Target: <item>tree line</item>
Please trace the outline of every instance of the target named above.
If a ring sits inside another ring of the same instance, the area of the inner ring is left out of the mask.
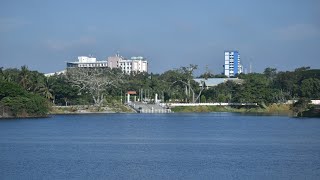
[[[45,83],[46,79],[43,74],[36,71],[30,71],[26,66],[22,66],[21,69],[5,69],[4,71],[2,67],[0,70],[0,103],[1,117],[29,117],[46,116],[50,109],[50,103],[47,99],[52,98],[51,94],[47,88]]]
[[[253,102],[261,104],[279,103],[283,103],[289,100],[296,100],[302,97],[312,99],[320,99],[320,70],[313,70],[308,67],[301,67],[303,68],[298,68],[293,71],[282,71],[278,72],[275,68],[266,68],[263,73],[240,74],[237,78],[243,79],[243,83],[239,84],[230,81],[207,90],[203,92],[203,95],[209,98],[209,101],[234,102]]]
[[[136,91],[139,100],[152,101],[156,93],[162,101],[169,102],[250,102],[258,103],[262,107],[267,106],[273,103],[284,103],[290,100],[296,100],[301,98],[310,99],[320,99],[320,70],[310,69],[310,67],[304,67],[298,68],[293,71],[278,71],[274,68],[266,68],[263,73],[240,74],[237,78],[242,79],[241,83],[229,81],[207,89],[203,84],[199,84],[194,81],[194,70],[197,69],[197,65],[188,65],[190,66],[169,70],[161,74],[147,73],[136,73],[126,74],[122,73],[120,69],[98,68],[72,68],[67,70],[67,73],[48,77],[41,73],[29,70],[27,66],[23,66],[19,69],[14,68],[0,69],[0,105],[3,107],[9,107],[14,115],[32,114],[43,115],[50,111],[50,105],[57,105],[63,106],[74,105],[91,105],[102,106],[112,101],[124,102],[126,91]],[[205,78],[216,77],[226,78],[224,76],[205,73],[199,76]]]

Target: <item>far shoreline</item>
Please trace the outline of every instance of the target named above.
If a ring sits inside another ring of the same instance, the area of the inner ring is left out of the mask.
[[[198,106],[194,107],[182,106],[177,106],[172,108],[172,114],[184,114],[219,113],[235,113],[241,115],[265,116],[280,116],[295,117],[290,109],[290,105],[284,104],[274,104],[268,106],[264,108],[258,107],[252,108],[239,108],[224,106]],[[106,107],[101,108],[105,110],[100,111],[96,109],[74,109],[78,106],[67,106],[61,107],[53,107],[50,112],[46,115],[42,116],[21,116],[15,117],[11,116],[5,117],[0,117],[1,120],[12,119],[26,119],[30,118],[35,119],[45,118],[49,118],[56,115],[82,115],[115,114],[141,114],[128,107],[124,111],[119,111],[121,109],[117,109],[118,111],[115,111],[110,108]],[[315,114],[312,116],[308,115],[301,117],[296,118],[301,118],[310,117],[319,118],[319,115]],[[160,114],[158,113],[146,113],[149,114]]]

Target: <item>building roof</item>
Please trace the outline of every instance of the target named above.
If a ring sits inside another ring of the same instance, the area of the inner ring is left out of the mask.
[[[138,93],[135,91],[128,91],[127,94],[134,95]]]
[[[59,71],[54,73],[49,73],[43,74],[47,77],[48,77],[56,75],[65,74],[66,70],[61,70],[63,71]]]
[[[102,61],[98,60],[94,62],[81,62],[77,61],[73,62],[68,62],[66,63],[79,64],[97,64],[102,63],[106,63],[109,61],[100,60]]]
[[[210,87],[217,86],[219,84],[224,83],[228,81],[234,81],[238,83],[242,82],[242,80],[237,78],[206,78],[208,79],[202,78],[196,78],[193,80],[199,83],[199,86],[202,86],[202,83],[205,83],[205,86]]]

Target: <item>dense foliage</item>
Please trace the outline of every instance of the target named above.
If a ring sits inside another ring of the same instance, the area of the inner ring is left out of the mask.
[[[301,98],[308,99],[320,99],[320,70],[315,70],[308,67],[304,67],[291,71],[279,72],[273,68],[266,68],[263,73],[240,74],[238,78],[243,80],[237,83],[229,81],[207,89],[197,83],[193,79],[193,71],[198,67],[195,65],[191,65],[177,69],[169,70],[161,74],[145,73],[122,74],[118,69],[113,70],[107,69],[99,74],[93,75],[99,71],[90,70],[86,71],[80,69],[80,73],[74,70],[64,74],[47,77],[36,71],[30,71],[25,65],[19,69],[0,69],[0,105],[9,107],[13,114],[17,116],[25,114],[36,115],[43,115],[47,113],[51,104],[63,106],[70,105],[102,105],[106,102],[116,101],[124,103],[126,91],[137,91],[137,99],[150,102],[154,100],[155,94],[158,94],[159,99],[166,102],[251,102],[258,103],[262,108],[273,103],[284,103],[290,100],[297,100]],[[216,77],[224,77],[214,75],[209,73],[205,73],[199,77],[205,78]],[[91,75],[83,79],[79,78],[87,75]],[[300,106],[293,110],[300,111]]]
[[[307,67],[302,67],[304,68],[299,68],[293,71],[279,72],[273,68],[266,68],[263,73],[240,74],[238,78],[243,79],[243,83],[239,84],[229,81],[225,83],[204,91],[203,94],[207,99],[207,102],[253,102],[257,103],[262,106],[267,105],[273,103],[284,103],[290,100],[298,100],[299,98],[316,99],[320,99],[320,70],[312,70]]]
[[[4,112],[4,110],[2,110],[2,112],[1,116],[2,116],[6,113],[12,114],[12,116],[26,117],[31,116],[44,116],[48,113],[49,109],[49,104],[47,100],[43,97],[37,94],[31,93],[27,91],[17,84],[11,82],[7,82],[2,80],[0,82],[0,104],[1,108],[10,110],[8,111],[10,112]]]

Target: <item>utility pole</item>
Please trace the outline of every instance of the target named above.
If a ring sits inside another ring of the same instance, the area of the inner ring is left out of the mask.
[[[162,90],[162,103],[164,103],[164,92]]]
[[[120,93],[121,99],[120,98],[121,101],[121,105],[122,103],[122,88],[121,91],[121,95]]]
[[[188,97],[190,97],[190,80],[188,80]]]
[[[193,98],[192,102],[194,103],[194,97],[195,93],[193,91],[193,97],[191,98]]]
[[[141,89],[140,100],[142,103],[143,95],[143,89]]]

